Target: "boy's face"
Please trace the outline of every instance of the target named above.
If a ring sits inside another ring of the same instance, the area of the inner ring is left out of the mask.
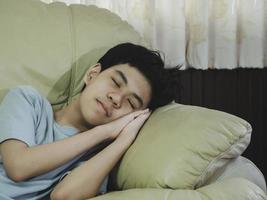
[[[86,122],[92,125],[98,125],[107,123],[125,115],[134,111],[144,109],[148,106],[151,98],[151,87],[144,75],[135,68],[130,66],[127,64],[121,64],[113,66],[101,72],[101,65],[97,64],[88,70],[84,77],[84,81],[86,86],[81,94],[79,103],[81,113],[83,117]]]

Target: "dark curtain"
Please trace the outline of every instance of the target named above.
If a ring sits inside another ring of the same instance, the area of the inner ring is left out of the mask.
[[[263,173],[266,179],[267,171],[267,164],[265,152],[267,152],[267,74],[267,68],[260,69],[240,68],[231,70],[223,69],[200,70],[194,69],[180,70],[176,77],[180,82],[181,88],[177,93],[176,102],[183,104],[196,105],[219,110],[233,114],[247,120],[252,126],[252,136],[250,145],[242,155],[252,160]]]

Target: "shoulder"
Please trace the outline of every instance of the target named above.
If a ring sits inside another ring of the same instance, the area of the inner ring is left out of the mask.
[[[28,103],[29,104],[33,105],[47,104],[49,103],[47,99],[41,95],[41,94],[38,90],[33,87],[29,85],[21,85],[10,89],[7,95],[10,97],[8,98],[15,98],[19,101],[20,100]]]
[[[41,95],[35,88],[29,85],[21,85],[10,89],[8,93],[11,94],[21,96],[25,98],[27,98],[40,97]]]
[[[14,87],[9,90],[9,92],[14,93],[29,95],[37,95],[35,94],[39,95],[39,93],[35,88],[30,85],[21,85]]]

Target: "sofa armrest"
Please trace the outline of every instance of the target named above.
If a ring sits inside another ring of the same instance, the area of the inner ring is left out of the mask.
[[[238,177],[244,178],[250,181],[258,186],[266,193],[267,193],[266,186],[266,184],[264,176],[262,173],[254,163],[248,159],[242,156],[238,156],[238,157],[229,161],[228,164],[214,172],[214,173],[208,181],[201,186],[212,184],[211,183],[218,181],[220,181],[231,178]]]
[[[225,180],[219,181],[206,186],[200,188],[196,190],[190,190],[186,189],[176,190],[166,189],[158,188],[160,189],[152,188],[136,189],[132,189],[121,191],[112,192],[90,199],[91,200],[145,200],[185,200],[183,199],[192,200],[233,200],[267,200],[266,194],[258,186],[251,182],[245,179],[241,178],[232,178]]]

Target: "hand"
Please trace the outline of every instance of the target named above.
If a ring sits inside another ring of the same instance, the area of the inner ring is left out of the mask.
[[[130,113],[117,119],[105,124],[101,125],[104,130],[107,131],[108,136],[110,139],[114,139],[117,138],[117,137],[126,125],[128,124],[140,115],[149,111],[149,109],[144,109],[146,110],[141,110]]]
[[[137,135],[140,129],[145,122],[147,120],[151,113],[151,112],[152,111],[148,112],[138,115],[136,119],[133,120],[129,123],[126,126],[119,135],[117,139],[118,140],[122,140],[120,141],[126,142],[130,145],[133,142]]]

